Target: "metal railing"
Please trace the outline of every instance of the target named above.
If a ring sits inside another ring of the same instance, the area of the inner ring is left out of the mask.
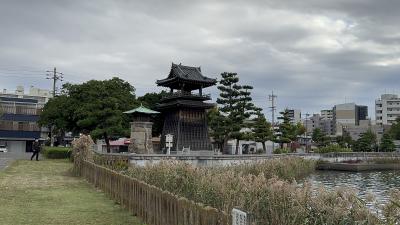
[[[167,99],[181,97],[199,98],[204,99],[211,99],[211,95],[209,94],[204,94],[192,93],[177,91],[179,92],[167,93],[163,98],[163,99]]]

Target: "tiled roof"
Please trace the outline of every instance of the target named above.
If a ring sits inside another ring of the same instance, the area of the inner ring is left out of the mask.
[[[201,68],[200,67],[196,67],[186,66],[180,64],[176,64],[172,63],[171,70],[169,75],[168,78],[162,80],[158,80],[157,83],[158,84],[164,83],[178,78],[187,81],[191,81],[195,82],[204,83],[215,84],[217,79],[213,79],[203,76],[201,72]]]
[[[141,106],[138,107],[134,109],[124,112],[126,114],[138,113],[151,114],[158,114],[159,112],[149,109],[141,105]]]

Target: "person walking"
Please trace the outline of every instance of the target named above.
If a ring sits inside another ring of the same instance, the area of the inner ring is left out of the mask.
[[[41,147],[38,139],[35,139],[35,140],[32,147],[33,153],[31,157],[31,161],[36,155],[36,161],[40,161],[38,160],[40,149],[41,151]]]

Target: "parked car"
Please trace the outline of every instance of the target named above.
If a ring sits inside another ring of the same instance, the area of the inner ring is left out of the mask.
[[[5,145],[0,145],[0,152],[7,152],[7,146]]]

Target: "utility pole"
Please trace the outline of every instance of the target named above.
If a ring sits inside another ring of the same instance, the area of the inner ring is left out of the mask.
[[[49,74],[45,74],[47,75],[46,79],[54,80],[53,81],[53,97],[57,96],[56,95],[56,84],[58,80],[63,81],[62,78],[63,80],[63,73],[57,72],[56,67],[54,67],[53,71],[45,71]]]
[[[308,113],[304,114],[306,115],[306,119],[305,123],[306,125],[305,137],[306,151],[306,152],[308,151],[307,147],[308,149],[308,122],[309,124],[308,117],[311,115]]]
[[[47,75],[46,79],[54,80],[53,81],[53,85],[52,96],[53,98],[56,97],[56,84],[58,80],[63,81],[63,73],[57,72],[56,67],[54,67],[53,71],[45,71],[47,72],[46,76]],[[50,128],[51,147],[52,146],[54,146],[54,141],[53,128],[54,130],[53,124]]]
[[[271,107],[268,108],[271,108],[272,116],[272,121],[271,119],[272,125],[272,135],[274,135],[275,131],[275,112],[276,108],[275,104],[275,100],[277,97],[278,96],[274,95],[273,90],[271,95],[269,95],[269,101],[271,101]],[[272,154],[274,151],[274,143],[272,140]]]

